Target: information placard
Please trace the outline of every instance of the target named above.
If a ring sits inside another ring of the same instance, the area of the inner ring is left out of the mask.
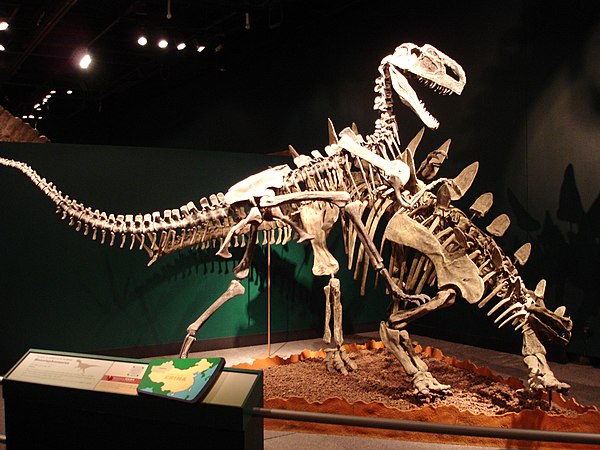
[[[32,351],[27,354],[7,376],[9,380],[41,384],[62,387],[131,395],[137,395],[137,387],[146,369],[147,364],[136,362],[113,361],[86,357],[75,355],[44,353]]]

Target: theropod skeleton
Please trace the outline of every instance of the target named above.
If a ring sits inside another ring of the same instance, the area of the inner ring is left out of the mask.
[[[338,135],[329,121],[330,141],[323,151],[301,156],[290,146],[296,168],[280,165],[255,174],[234,185],[226,192],[201,199],[199,208],[192,202],[175,209],[145,214],[114,215],[89,208],[63,194],[24,163],[0,157],[0,163],[21,170],[56,204],[58,213],[79,231],[102,243],[143,249],[150,255],[150,264],[163,256],[188,247],[218,247],[217,256],[230,258],[229,246],[246,247],[227,290],[189,326],[181,350],[181,356],[186,358],[200,326],[222,305],[245,291],[241,281],[248,276],[254,250],[259,243],[284,244],[297,235],[298,242],[310,241],[314,252],[313,274],[331,277],[325,289],[326,305],[325,341],[336,345],[327,352],[327,369],[344,373],[357,367],[342,349],[340,282],[335,276],[340,264],[326,247],[326,238],[337,220],[342,224],[348,266],[361,281],[361,294],[365,293],[367,270],[370,265],[391,296],[388,319],[380,324],[380,335],[385,345],[398,359],[421,396],[447,392],[450,387],[438,382],[415,352],[406,328],[409,323],[431,311],[452,305],[459,296],[480,308],[495,301],[488,315],[498,314],[495,321],[500,327],[510,324],[523,335],[523,357],[529,371],[528,384],[532,390],[566,390],[570,387],[556,379],[547,362],[541,337],[567,344],[570,338],[572,323],[562,306],[552,313],[544,304],[545,280],[541,281],[534,290],[527,290],[516,264],[525,264],[531,248],[527,243],[515,253],[513,262],[494,241],[494,236],[502,236],[509,223],[508,217],[502,214],[484,230],[475,225],[471,219],[484,217],[492,205],[492,194],[483,194],[470,208],[471,217],[453,205],[470,188],[479,164],[473,163],[452,179],[436,177],[439,167],[447,157],[449,141],[430,153],[417,169],[413,158],[423,130],[405,148],[401,148],[393,106],[393,91],[430,128],[437,128],[438,122],[425,108],[406,78],[412,75],[441,94],[460,94],[466,82],[464,71],[458,63],[430,45],[402,44],[381,61],[375,87],[375,108],[380,114],[373,134],[363,137],[353,128],[346,128]],[[328,326],[333,317],[333,337]],[[379,245],[374,241],[383,235]]]

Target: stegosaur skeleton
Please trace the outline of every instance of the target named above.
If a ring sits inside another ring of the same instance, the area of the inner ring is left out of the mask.
[[[393,109],[393,92],[430,128],[437,128],[438,122],[425,108],[408,81],[410,74],[440,94],[461,94],[466,81],[464,71],[458,63],[430,45],[402,44],[381,61],[375,87],[376,96],[374,108],[380,113],[373,134],[362,137],[353,126],[337,134],[329,121],[330,142],[323,151],[301,156],[290,146],[296,168],[280,165],[250,176],[231,187],[227,192],[200,199],[200,207],[191,202],[178,208],[147,214],[114,215],[89,208],[66,196],[24,163],[0,158],[0,164],[17,168],[25,174],[56,204],[58,213],[79,231],[100,242],[143,249],[150,255],[150,264],[163,256],[184,248],[218,246],[217,256],[230,259],[229,247],[246,246],[227,290],[189,326],[181,350],[181,356],[186,358],[200,326],[222,305],[245,291],[241,281],[248,276],[254,250],[262,233],[264,243],[285,244],[296,235],[298,242],[310,241],[314,252],[313,274],[331,277],[325,289],[326,305],[325,341],[336,345],[327,354],[327,369],[344,373],[357,367],[342,349],[340,282],[335,276],[340,265],[326,246],[326,237],[339,218],[342,226],[349,270],[353,267],[364,295],[367,270],[370,265],[386,286],[391,298],[388,319],[380,323],[380,334],[385,346],[397,357],[420,395],[443,393],[451,388],[436,380],[414,350],[406,327],[412,321],[434,310],[452,305],[460,297],[481,308],[491,302],[496,302],[487,315],[499,314],[495,320],[502,327],[509,324],[522,333],[524,362],[529,371],[528,384],[532,390],[566,390],[570,387],[556,379],[547,362],[541,338],[545,337],[566,345],[570,338],[572,323],[561,306],[554,313],[544,306],[545,280],[541,281],[534,290],[527,289],[515,265],[526,263],[530,250],[528,243],[520,248],[511,260],[494,241],[494,236],[501,236],[510,222],[503,214],[482,230],[471,219],[484,217],[492,205],[492,194],[483,194],[470,208],[470,217],[452,204],[470,188],[478,168],[478,162],[473,163],[452,179],[436,177],[439,167],[447,157],[449,141],[430,153],[417,168],[413,158],[423,130],[402,150]],[[380,245],[374,241],[380,224],[385,224]],[[328,326],[333,314],[333,336]]]

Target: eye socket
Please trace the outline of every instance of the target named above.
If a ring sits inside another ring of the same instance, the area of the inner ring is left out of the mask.
[[[460,81],[459,75],[457,74],[453,68],[447,65],[445,65],[445,69],[447,76],[449,76],[455,80],[458,81]]]

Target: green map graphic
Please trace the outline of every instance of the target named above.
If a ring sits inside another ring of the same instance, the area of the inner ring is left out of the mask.
[[[176,358],[172,359],[159,359],[151,360],[138,387],[138,393],[154,395],[189,402],[196,402],[205,394],[215,381],[225,362],[223,358],[193,358],[183,359]]]

